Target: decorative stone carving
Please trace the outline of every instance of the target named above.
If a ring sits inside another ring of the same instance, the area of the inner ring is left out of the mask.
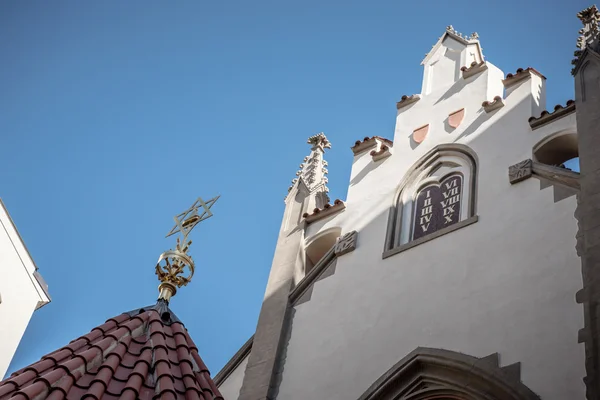
[[[316,205],[321,208],[325,203],[329,202],[327,183],[327,163],[324,159],[324,155],[325,149],[331,148],[331,144],[322,132],[308,138],[307,143],[311,145],[311,153],[303,159],[303,163],[299,164],[299,169],[295,174],[298,178],[293,179],[291,185],[288,189],[288,193],[285,200],[289,197],[290,193],[296,184],[302,181],[310,193],[317,197],[321,197],[325,196],[326,201],[322,202],[317,201]]]
[[[530,158],[519,163],[509,167],[509,180],[511,184],[517,183],[528,178],[533,176],[553,184],[557,184],[561,187],[566,190],[566,197],[560,198],[555,190],[555,203],[560,200],[580,191],[580,174],[568,169],[532,161]]]
[[[494,101],[485,101],[482,103],[482,107],[483,107],[485,112],[488,113],[492,111],[496,110],[504,106],[505,105],[503,100],[501,96],[495,96],[493,100]]]
[[[574,76],[585,50],[590,49],[597,51],[600,35],[599,26],[600,12],[595,5],[581,11],[577,15],[584,27],[579,32],[581,36],[578,37],[576,47],[579,49],[574,52],[574,59],[571,61],[574,66],[571,72]]]
[[[340,256],[355,250],[356,246],[357,238],[357,231],[352,231],[347,233],[339,239],[335,246],[334,251],[335,255],[339,257]]]
[[[413,140],[417,143],[419,144],[423,142],[428,134],[429,124],[427,124],[423,126],[414,130],[412,136]]]
[[[480,37],[479,36],[477,32],[474,32],[469,36],[465,34],[465,35],[455,30],[452,25],[447,25],[446,30],[447,32],[460,38],[467,41],[472,40],[476,40]]]
[[[511,184],[514,184],[529,178],[532,176],[532,159],[527,159],[509,167],[509,180]]]

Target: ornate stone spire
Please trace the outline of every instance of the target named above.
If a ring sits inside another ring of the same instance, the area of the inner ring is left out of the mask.
[[[598,51],[600,35],[598,24],[600,17],[600,12],[597,7],[594,5],[578,13],[577,16],[581,21],[583,25],[583,28],[579,30],[580,37],[578,37],[576,45],[578,49],[574,53],[575,58],[571,61],[574,66],[572,73],[574,74],[578,66],[584,51],[590,49],[594,51]]]
[[[329,201],[327,184],[328,180],[326,176],[328,172],[327,167],[327,161],[324,160],[324,155],[325,149],[331,148],[331,144],[327,139],[323,132],[308,138],[307,143],[311,145],[311,152],[308,156],[304,158],[304,162],[300,165],[300,169],[296,174],[297,178],[292,181],[292,186],[289,187],[288,194],[300,180],[306,187],[310,195],[314,196],[314,207],[323,208]]]
[[[174,217],[175,225],[166,236],[166,238],[179,232],[180,236],[177,238],[175,250],[170,250],[161,254],[155,268],[155,272],[161,282],[159,286],[159,300],[163,300],[167,302],[176,294],[177,289],[187,285],[191,280],[193,276],[195,268],[194,262],[188,251],[192,241],[188,239],[189,234],[195,227],[199,223],[209,218],[213,215],[210,209],[220,196],[218,196],[206,202],[200,198],[187,210],[180,214]],[[203,210],[199,213],[199,209]]]

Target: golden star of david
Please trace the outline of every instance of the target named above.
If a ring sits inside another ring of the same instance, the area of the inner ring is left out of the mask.
[[[189,234],[197,224],[209,218],[213,215],[210,209],[219,198],[221,196],[217,196],[205,202],[200,196],[190,208],[174,217],[175,225],[166,236],[167,237],[180,232],[183,235],[181,243],[185,244]],[[201,213],[199,213],[199,208],[203,209]]]

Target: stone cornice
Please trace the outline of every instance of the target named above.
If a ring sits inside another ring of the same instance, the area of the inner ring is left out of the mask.
[[[580,191],[580,184],[579,182],[580,174],[576,172],[567,169],[536,162],[530,159],[527,159],[509,167],[509,181],[512,185],[534,176],[539,178],[543,178],[553,183]]]
[[[536,75],[545,80],[547,78],[534,68],[529,67],[524,69],[522,68],[518,68],[515,74],[509,73],[505,76],[507,77],[502,81],[505,87],[511,86],[525,79],[529,78],[533,75]]]
[[[408,96],[409,95],[404,95],[402,96],[400,101],[396,103],[397,110],[401,110],[400,109],[416,102],[420,100],[420,98],[421,98],[419,94],[415,94]]]
[[[311,223],[324,218],[332,215],[336,213],[345,209],[345,203],[337,198],[333,205],[328,203],[321,209],[315,208],[311,214],[305,212],[303,216],[307,224],[308,223]]]
[[[366,136],[361,142],[360,140],[356,141],[354,146],[351,147],[352,150],[355,156],[356,155],[377,145],[377,140],[386,143],[390,146],[393,146],[393,141],[379,136],[374,136],[370,137]]]
[[[391,156],[390,148],[387,145],[383,144],[380,147],[379,151],[374,150],[370,152],[370,154],[375,162]]]
[[[463,79],[466,79],[479,73],[484,71],[488,68],[486,62],[484,61],[478,63],[474,60],[469,67],[465,66],[461,67],[461,68]]]
[[[576,108],[576,104],[574,100],[568,100],[565,106],[560,105],[556,105],[553,112],[543,111],[542,112],[539,117],[530,117],[528,121],[532,129],[538,128],[550,122],[563,117],[574,112]]]
[[[493,100],[494,101],[487,101],[487,100],[482,103],[482,107],[483,107],[486,113],[496,110],[504,106],[505,105],[503,100],[501,96],[495,96]]]

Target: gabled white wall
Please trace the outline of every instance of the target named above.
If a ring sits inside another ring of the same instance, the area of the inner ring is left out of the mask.
[[[577,332],[583,322],[582,310],[573,297],[581,287],[580,262],[575,251],[576,222],[573,216],[576,203],[574,196],[554,204],[552,190],[540,190],[539,180],[530,179],[511,186],[508,179],[508,167],[532,156],[532,147],[555,129],[576,131],[574,115],[568,116],[547,127],[532,132],[527,120],[543,102],[540,97],[543,82],[534,78],[523,81],[507,95],[504,107],[489,114],[482,109],[481,103],[502,92],[502,72],[489,63],[487,70],[465,81],[461,79],[425,95],[416,103],[398,111],[392,156],[375,164],[367,151],[354,159],[345,212],[307,228],[307,238],[333,226],[340,226],[343,232],[359,231],[357,250],[338,259],[334,276],[316,283],[310,300],[296,307],[278,398],[288,400],[325,398],[333,400],[357,399],[369,386],[398,361],[419,346],[443,348],[482,357],[499,352],[502,366],[521,361],[522,381],[545,400],[584,399],[584,348],[577,343]],[[479,160],[477,207],[478,222],[382,260],[389,210],[405,172],[428,151],[442,143],[462,143],[474,150]],[[427,123],[431,124],[427,138],[419,146],[409,140],[412,130]],[[466,117],[457,129],[448,128],[446,121],[449,113],[465,107]]]
[[[36,268],[3,204],[0,202],[0,312],[0,377],[4,376],[34,311],[51,300],[47,295],[34,275]]]

